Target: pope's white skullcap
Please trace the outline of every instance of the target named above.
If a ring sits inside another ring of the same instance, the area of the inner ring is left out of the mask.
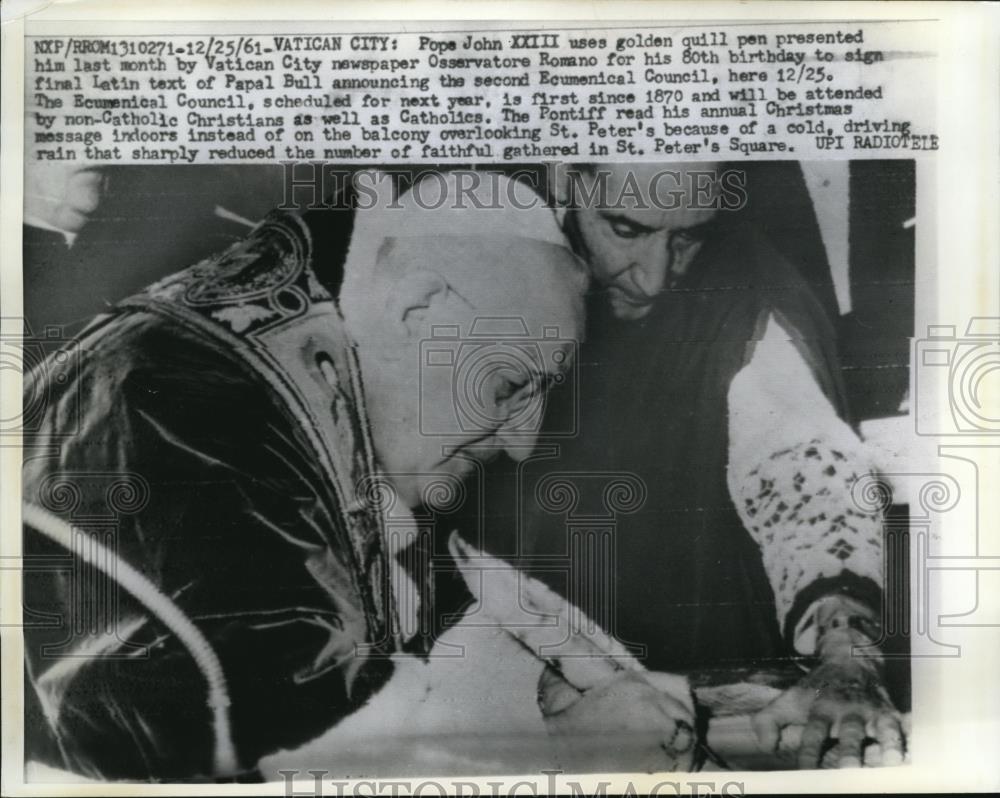
[[[393,195],[394,182],[386,175],[369,170],[355,177],[360,196],[345,267],[345,274],[354,276],[371,272],[382,243],[388,238],[401,239],[420,237],[473,237],[485,239],[523,238],[569,247],[553,212],[530,186],[497,173],[462,170],[428,173],[397,198]]]

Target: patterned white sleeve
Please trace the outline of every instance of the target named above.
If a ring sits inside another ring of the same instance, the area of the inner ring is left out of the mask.
[[[764,566],[776,598],[778,622],[801,654],[813,654],[815,645],[814,610],[821,599],[845,584],[868,584],[877,592],[882,585],[882,517],[851,498],[858,480],[872,471],[872,463],[861,440],[839,416],[816,382],[792,335],[772,314],[761,340],[754,342],[749,362],[736,376],[729,389],[729,459],[727,473],[730,494],[743,523],[761,549]]]

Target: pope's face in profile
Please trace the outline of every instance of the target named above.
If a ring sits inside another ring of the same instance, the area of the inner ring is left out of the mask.
[[[397,275],[390,290],[379,343],[367,345],[362,364],[376,450],[381,465],[406,505],[448,504],[460,482],[474,474],[481,464],[505,453],[520,461],[532,452],[541,425],[546,391],[568,370],[583,328],[582,297],[586,277],[567,248],[516,237],[502,241],[469,237],[464,239],[439,238],[393,246],[381,255],[396,262],[384,264],[386,272]],[[573,268],[551,264],[553,258],[574,262]]]

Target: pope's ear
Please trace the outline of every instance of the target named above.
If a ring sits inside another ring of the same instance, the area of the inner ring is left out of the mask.
[[[406,273],[392,286],[387,302],[388,320],[401,340],[411,340],[427,334],[425,323],[429,313],[434,306],[445,301],[449,289],[447,281],[437,272],[430,270],[415,270]]]

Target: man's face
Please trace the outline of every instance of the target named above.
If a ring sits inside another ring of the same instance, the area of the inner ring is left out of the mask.
[[[648,314],[658,294],[667,287],[670,279],[683,276],[700,248],[702,239],[716,212],[706,196],[707,173],[715,173],[716,164],[600,165],[584,179],[606,180],[603,202],[588,203],[571,211],[579,239],[577,243],[589,264],[595,279],[607,294],[614,316],[626,320],[637,320]],[[607,178],[597,178],[603,172]]]
[[[536,441],[546,389],[566,373],[582,331],[581,282],[562,270],[541,264],[532,278],[531,270],[521,270],[519,278],[503,268],[505,259],[539,257],[538,248],[552,245],[516,241],[511,246],[471,254],[482,268],[475,279],[450,279],[448,268],[437,271],[439,286],[429,277],[416,293],[424,296],[403,319],[405,335],[387,344],[393,351],[364,376],[377,453],[382,466],[409,507],[444,499],[459,480],[469,477],[481,464],[505,452],[518,461],[529,455]],[[397,257],[424,257],[412,251],[397,253]],[[566,257],[571,257],[566,249],[552,246]],[[480,242],[477,247],[495,247],[491,242]]]

